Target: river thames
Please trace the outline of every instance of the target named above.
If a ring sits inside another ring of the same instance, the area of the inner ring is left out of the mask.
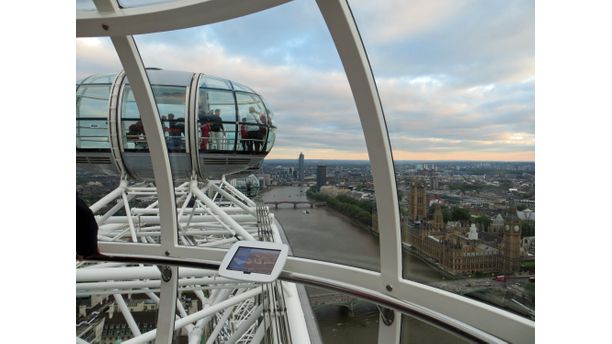
[[[378,239],[368,231],[332,209],[322,207],[313,209],[300,207],[296,209],[289,203],[270,210],[281,224],[295,256],[349,265],[376,271],[380,271],[380,263]],[[348,343],[355,344],[376,342],[378,333],[378,311],[375,305],[361,300],[352,302],[352,309],[334,304],[312,306],[317,320],[323,343]],[[410,318],[404,317],[402,329],[402,343],[434,342],[439,343],[458,343],[458,338]],[[442,274],[413,255],[403,254],[404,277],[422,283],[444,280]],[[294,201],[305,201],[307,187],[282,186],[269,189],[262,193],[263,202]],[[319,288],[307,287],[311,301],[319,295],[333,293]]]

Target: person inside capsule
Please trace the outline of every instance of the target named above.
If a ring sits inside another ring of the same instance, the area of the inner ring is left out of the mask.
[[[249,143],[248,134],[248,127],[246,123],[246,117],[243,117],[241,121],[243,122],[240,125],[240,143],[241,141],[242,151],[243,151],[247,152]]]
[[[182,140],[181,136],[184,131],[184,126],[182,118],[176,119],[174,113],[169,113],[167,117],[168,119],[168,134],[169,132],[168,149],[171,150],[177,150],[182,148]]]
[[[127,139],[135,143],[135,147],[142,148],[146,148],[146,143],[144,140],[144,129],[141,119],[129,126],[128,130]]]
[[[220,118],[221,110],[219,109],[215,109],[213,115],[211,119],[210,127],[210,131],[209,133],[211,141],[211,150],[224,150],[224,145],[223,143],[225,136],[224,128],[221,117]]]
[[[247,127],[249,140],[248,144],[248,148],[249,152],[260,152],[262,134],[260,130],[260,117],[255,108],[252,105],[249,109],[248,118],[247,118],[249,123]]]

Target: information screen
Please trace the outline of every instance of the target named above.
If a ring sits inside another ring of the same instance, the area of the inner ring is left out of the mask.
[[[279,250],[258,248],[254,247],[239,247],[228,265],[227,269],[230,270],[241,271],[245,273],[256,273],[270,275],[274,268],[277,260],[281,251]]]

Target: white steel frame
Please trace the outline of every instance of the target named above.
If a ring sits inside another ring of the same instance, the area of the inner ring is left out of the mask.
[[[381,273],[337,264],[294,257],[289,257],[284,271],[330,281],[337,285],[358,286],[367,290],[418,305],[430,310],[443,314],[509,342],[535,342],[535,322],[494,307],[441,290],[402,278],[399,213],[392,155],[382,108],[370,66],[353,17],[346,0],[317,0],[318,5],[333,38],[347,75],[360,118],[369,154],[376,193],[380,235]],[[164,137],[143,64],[131,35],[191,27],[235,18],[282,4],[285,0],[186,0],[120,10],[112,0],[95,1],[98,11],[77,12],[76,29],[77,37],[110,37],[131,84],[147,135],[157,189],[161,240],[159,244],[125,243],[103,243],[99,246],[104,254],[149,258],[170,257],[185,261],[220,262],[225,251],[213,248],[179,246],[174,189]],[[380,325],[379,342],[399,343],[400,318],[396,311],[395,323],[390,326]],[[172,318],[168,318],[165,325],[160,323],[157,330],[171,332],[170,328],[186,322],[183,318],[175,324]],[[172,288],[164,288],[161,298],[177,299]],[[162,314],[170,314],[175,310],[173,305],[163,305]],[[262,327],[253,335],[259,338],[263,332]]]
[[[187,330],[190,343],[199,343],[203,335],[203,328],[212,321],[218,330],[214,336],[208,336],[207,340],[212,343],[219,334],[223,339],[238,342],[253,342],[264,338],[264,326],[256,325],[266,303],[255,303],[252,296],[262,292],[261,284],[244,282],[219,277],[216,270],[180,268],[164,265],[158,267],[150,266],[126,266],[114,263],[91,265],[79,263],[76,276],[77,286],[77,296],[112,295],[134,337],[127,343],[142,343],[154,339],[161,344],[171,341],[175,331],[183,327]],[[225,254],[225,249],[238,239],[254,240],[258,232],[257,217],[254,213],[255,204],[224,180],[203,182],[186,182],[173,189],[181,205],[176,217],[181,228],[178,233],[184,245],[194,245],[198,247],[215,247],[218,253]],[[99,227],[100,247],[159,249],[161,240],[160,213],[156,196],[158,188],[144,183],[130,183],[126,180],[121,180],[119,187],[91,206],[92,211],[101,213],[95,217]],[[272,285],[267,288],[286,291],[284,301],[287,305],[287,311],[278,312],[276,307],[269,306],[274,313],[266,325],[276,326],[276,320],[293,324],[292,337],[308,336],[295,284],[283,282]],[[126,295],[142,294],[159,304],[157,330],[141,333],[124,299]],[[178,290],[195,292],[205,307],[189,315],[176,297]],[[137,207],[130,204],[131,200],[140,196],[148,197],[150,204]],[[272,226],[271,240],[281,242],[277,226]],[[221,314],[213,315],[220,309],[229,309],[227,316],[232,321],[222,320]],[[235,297],[242,292],[248,298],[238,307],[233,306],[244,299]],[[125,210],[125,216],[115,215],[121,209]],[[274,215],[268,214],[270,223],[274,222]],[[210,297],[206,298],[202,290],[210,292]],[[174,320],[175,310],[181,315]],[[165,280],[162,270],[169,274]],[[111,208],[102,214],[103,208]],[[143,256],[136,254],[141,260]],[[187,236],[191,242],[186,241]]]

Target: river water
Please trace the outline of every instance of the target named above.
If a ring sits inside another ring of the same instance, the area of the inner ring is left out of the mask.
[[[326,207],[311,209],[302,207],[294,209],[292,204],[285,204],[276,209],[270,209],[282,225],[283,229],[295,256],[328,261],[376,271],[380,271],[380,262],[378,238],[346,217],[333,210]],[[378,333],[378,310],[373,304],[360,300],[352,304],[352,310],[336,305],[322,305],[313,307],[324,343],[348,343],[355,344],[376,342]],[[457,342],[457,340],[444,333],[418,321],[403,317],[402,343],[423,342]],[[437,271],[417,258],[409,254],[403,254],[404,277],[422,283],[443,280],[442,275]],[[282,186],[269,189],[263,193],[262,197],[265,202],[292,201],[305,201],[307,187]],[[307,287],[310,297],[331,292],[319,288]]]

